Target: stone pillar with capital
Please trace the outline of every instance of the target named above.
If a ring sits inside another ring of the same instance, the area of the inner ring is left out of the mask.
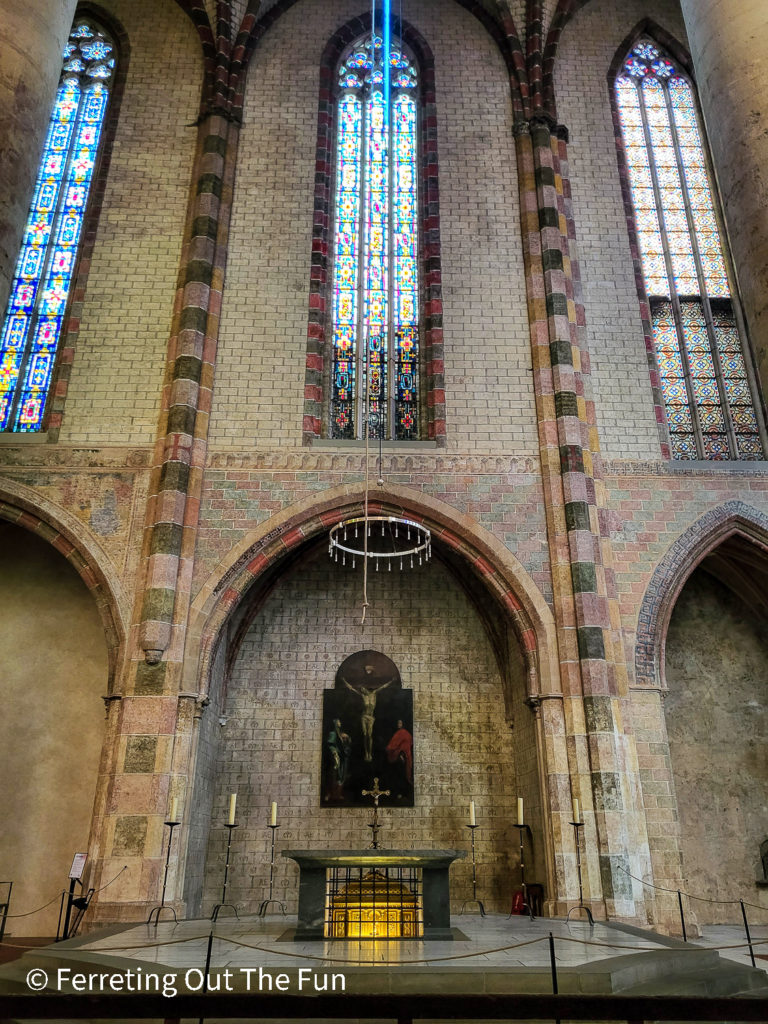
[[[75,14],[76,0],[37,0],[33,3],[21,3],[17,0],[0,0],[0,175],[0,311],[4,310],[7,303],[49,119],[55,97],[62,65],[62,53]]]
[[[768,223],[768,131],[766,127],[766,102],[768,98],[768,51],[765,46],[768,35],[768,5],[737,0],[681,0],[702,109],[728,227],[730,244],[764,398],[768,389]]]

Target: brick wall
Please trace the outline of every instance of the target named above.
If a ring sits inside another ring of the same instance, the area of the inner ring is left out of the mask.
[[[555,83],[559,117],[570,131],[569,152],[577,241],[581,262],[594,393],[602,451],[606,456],[638,459],[659,458],[660,450],[638,299],[620,183],[607,74],[618,48],[641,19],[651,18],[685,45],[685,32],[677,3],[660,0],[628,0],[620,5],[606,0],[592,0],[571,19],[562,36]]]
[[[128,36],[131,49],[129,68],[92,260],[60,438],[62,442],[77,444],[147,444],[155,439],[160,400],[196,138],[195,128],[188,125],[197,117],[202,69],[198,39],[192,24],[176,4],[158,4],[150,0],[105,0],[103,7],[119,19]]]
[[[323,809],[319,807],[322,691],[332,686],[338,665],[355,650],[372,648],[388,654],[399,668],[404,686],[413,690],[416,807],[383,810],[382,844],[389,847],[468,848],[466,824],[470,797],[477,802],[478,883],[482,898],[500,910],[508,905],[510,890],[511,823],[518,791],[514,767],[519,733],[507,724],[498,666],[480,620],[455,580],[438,561],[409,572],[373,573],[369,582],[369,607],[366,628],[360,628],[361,573],[332,564],[323,548],[278,584],[247,633],[238,654],[222,705],[227,724],[221,731],[206,874],[204,910],[219,898],[225,830],[215,825],[225,821],[228,793],[237,791],[239,822],[231,876],[233,898],[255,911],[268,886],[268,814],[271,800],[279,802],[279,847],[366,847],[370,814],[366,809]],[[295,867],[278,860],[276,895],[295,910]],[[459,902],[472,892],[470,866],[465,862],[452,869],[454,898]],[[532,719],[519,697],[514,717]]]
[[[409,5],[404,15],[424,37],[435,55],[444,312],[448,447],[454,451],[532,453],[537,451],[508,76],[500,53],[478,21],[450,0],[417,0]],[[361,10],[353,0],[332,5],[298,3],[289,9],[259,43],[250,69],[239,158],[211,431],[211,447],[282,447],[301,444],[320,57],[334,29]]]

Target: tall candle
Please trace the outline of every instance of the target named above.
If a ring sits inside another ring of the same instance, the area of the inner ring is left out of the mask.
[[[573,803],[572,807],[573,811],[573,821],[577,823],[580,822],[580,814],[579,801],[577,798],[573,798]]]
[[[518,796],[517,801],[517,825],[524,825],[523,806],[523,798]]]
[[[235,793],[231,793],[229,801],[229,812],[228,825],[235,825],[235,817],[236,803],[237,797]]]
[[[170,818],[171,821],[177,821],[178,803],[178,797],[174,796],[172,799]]]
[[[277,826],[277,803],[273,801],[271,804],[271,809],[270,826]]]
[[[476,825],[475,804],[474,800],[470,801],[469,809],[470,825],[472,826]]]

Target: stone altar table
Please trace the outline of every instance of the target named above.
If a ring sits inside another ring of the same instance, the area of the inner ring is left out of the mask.
[[[338,880],[339,869],[351,869],[346,872],[347,887],[356,884],[362,893],[362,885],[370,878],[386,878],[386,888],[379,882],[379,897],[385,901],[390,892],[404,893],[405,886],[416,882],[423,924],[423,940],[451,940],[449,870],[453,860],[465,858],[467,852],[458,850],[369,850],[285,850],[281,856],[294,860],[300,868],[298,923],[295,935],[295,941],[313,941],[333,937],[329,929],[329,869]],[[396,895],[392,901],[394,907],[405,898]],[[390,889],[389,871],[393,872]],[[388,931],[386,937],[394,937]]]

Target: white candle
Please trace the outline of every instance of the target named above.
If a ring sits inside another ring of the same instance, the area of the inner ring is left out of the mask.
[[[270,826],[277,826],[277,803],[273,801],[271,804],[271,809]]]
[[[518,796],[517,801],[517,824],[522,826],[524,824],[523,807],[523,798]]]
[[[573,798],[572,811],[573,809],[573,821],[577,823],[580,822],[580,814],[579,801],[577,798]]]
[[[178,797],[174,796],[172,799],[170,818],[171,821],[177,821],[178,803]]]
[[[475,804],[474,800],[470,801],[469,809],[470,825],[472,826],[476,825]]]
[[[229,812],[228,825],[235,825],[235,815],[236,803],[237,797],[235,793],[231,793],[229,801]]]

